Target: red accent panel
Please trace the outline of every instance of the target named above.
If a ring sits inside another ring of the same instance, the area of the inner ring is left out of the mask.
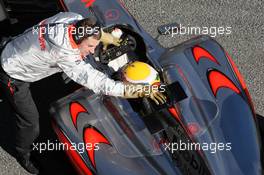
[[[95,159],[95,144],[98,143],[104,143],[110,145],[110,144],[106,137],[103,136],[99,131],[94,128],[86,128],[84,131],[84,142],[87,146],[88,142],[90,144],[92,144],[92,149],[88,150],[87,151],[89,157],[91,161],[93,166],[95,167],[93,168],[96,168]]]
[[[80,103],[76,102],[72,102],[70,105],[70,112],[72,120],[73,123],[76,128],[77,128],[77,119],[79,114],[83,112],[89,113],[88,112]]]
[[[187,126],[188,129],[192,135],[195,135],[199,133],[201,129],[198,123],[188,123]]]
[[[198,46],[197,46],[193,48],[193,54],[195,59],[197,63],[201,60],[199,59],[205,58],[210,60],[218,64],[219,64],[215,57],[211,55],[208,51]]]
[[[108,9],[104,14],[105,18],[109,20],[114,20],[112,21],[119,19],[120,17],[120,12],[116,9]]]
[[[93,174],[89,168],[88,168],[83,160],[80,156],[77,151],[69,149],[66,152],[71,161],[75,167],[79,174],[84,175],[93,175]],[[61,143],[64,143],[68,148],[72,147],[72,145],[71,143],[61,130],[58,128],[54,122],[52,122],[52,125]]]
[[[180,119],[179,115],[177,111],[174,107],[170,107],[169,109],[168,107],[169,112],[175,117],[177,121],[180,121]]]
[[[247,97],[248,97],[249,103],[252,111],[254,115],[256,114],[253,102],[249,92],[248,89],[244,89],[245,92]]]
[[[87,3],[86,6],[87,7],[88,7],[92,6],[95,1],[96,0],[89,0],[91,1]]]
[[[65,4],[63,0],[60,0],[60,3],[64,11],[68,11],[67,6],[66,8]]]
[[[230,62],[233,69],[242,87],[246,94],[246,95],[248,98],[251,108],[253,112],[254,114],[255,112],[255,111],[252,99],[250,95],[247,87],[243,77],[239,71],[239,70],[234,62],[228,53],[226,51],[226,55],[229,61]]]
[[[80,1],[86,4],[85,7],[89,7],[92,6],[95,1],[96,0],[82,0]]]
[[[247,89],[246,85],[243,78],[234,62],[228,54],[226,53],[228,59],[231,64],[233,69],[234,69],[234,71],[238,78],[239,82],[240,82],[243,89]]]
[[[228,88],[239,94],[240,92],[240,91],[230,79],[222,73],[218,71],[214,70],[212,71],[210,71],[208,75],[208,79],[212,90],[215,96],[217,95],[217,91],[221,88]]]

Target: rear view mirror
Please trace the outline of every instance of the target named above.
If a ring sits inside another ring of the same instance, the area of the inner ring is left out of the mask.
[[[157,28],[159,34],[162,35],[167,35],[171,34],[174,30],[178,30],[180,29],[180,25],[177,23],[172,23],[168,24],[162,25]]]

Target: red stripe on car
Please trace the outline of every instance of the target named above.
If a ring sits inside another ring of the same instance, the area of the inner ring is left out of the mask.
[[[243,90],[244,90],[249,101],[250,106],[253,113],[255,114],[255,110],[254,105],[252,99],[250,95],[247,87],[243,77],[240,72],[236,65],[228,53],[226,51],[226,55],[236,75],[241,85]]]
[[[72,149],[67,149],[66,152],[71,161],[76,169],[80,175],[93,175],[92,171],[88,168],[83,160],[77,151]],[[53,127],[55,132],[57,135],[61,143],[67,145],[67,148],[72,148],[73,144],[72,146],[71,142],[65,135],[57,125],[56,125],[53,120],[52,125]]]
[[[106,137],[102,134],[96,129],[92,127],[88,128],[87,127],[84,131],[84,142],[86,145],[89,144],[93,147],[90,149],[86,149],[91,162],[94,167],[95,168],[96,168],[95,157],[95,148],[96,142],[97,144],[102,143],[110,145],[110,144]]]
[[[64,0],[60,0],[60,3],[64,11],[68,11],[68,10],[64,2]]]
[[[84,108],[86,107],[84,107],[78,102],[74,102],[70,103],[70,112],[72,121],[76,129],[77,129],[77,119],[80,113],[88,113],[88,111]]]
[[[180,121],[180,117],[177,110],[173,107],[168,108],[169,111],[177,121]]]
[[[193,55],[194,57],[196,62],[199,63],[200,59],[204,58],[207,59],[208,59],[218,64],[219,64],[215,57],[211,55],[208,51],[198,46],[197,46],[193,48]]]
[[[95,1],[96,0],[82,0],[80,1],[86,4],[85,7],[89,7],[92,6]]]
[[[208,73],[208,78],[213,94],[216,96],[219,89],[222,88],[228,88],[239,94],[240,92],[240,91],[236,86],[227,76],[220,72],[216,70],[213,70]]]

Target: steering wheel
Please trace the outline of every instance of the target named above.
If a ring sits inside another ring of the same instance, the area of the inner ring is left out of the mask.
[[[108,64],[111,61],[126,53],[130,51],[134,51],[136,49],[137,45],[136,41],[134,37],[130,35],[126,35],[123,37],[121,37],[122,41],[120,44],[120,46],[116,46],[110,45],[106,50],[100,49],[99,58],[100,62],[104,64]]]

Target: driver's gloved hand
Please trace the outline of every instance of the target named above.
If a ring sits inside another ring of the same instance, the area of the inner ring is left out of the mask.
[[[100,40],[103,44],[104,45],[103,49],[106,50],[108,45],[112,44],[116,46],[120,46],[120,44],[122,40],[119,38],[114,37],[112,34],[108,33],[105,33],[102,29],[101,34],[101,36]]]
[[[146,97],[152,99],[157,105],[164,104],[166,101],[166,96],[159,91],[159,90],[148,85],[134,84],[125,84],[125,88],[124,95],[125,98],[135,98]]]

